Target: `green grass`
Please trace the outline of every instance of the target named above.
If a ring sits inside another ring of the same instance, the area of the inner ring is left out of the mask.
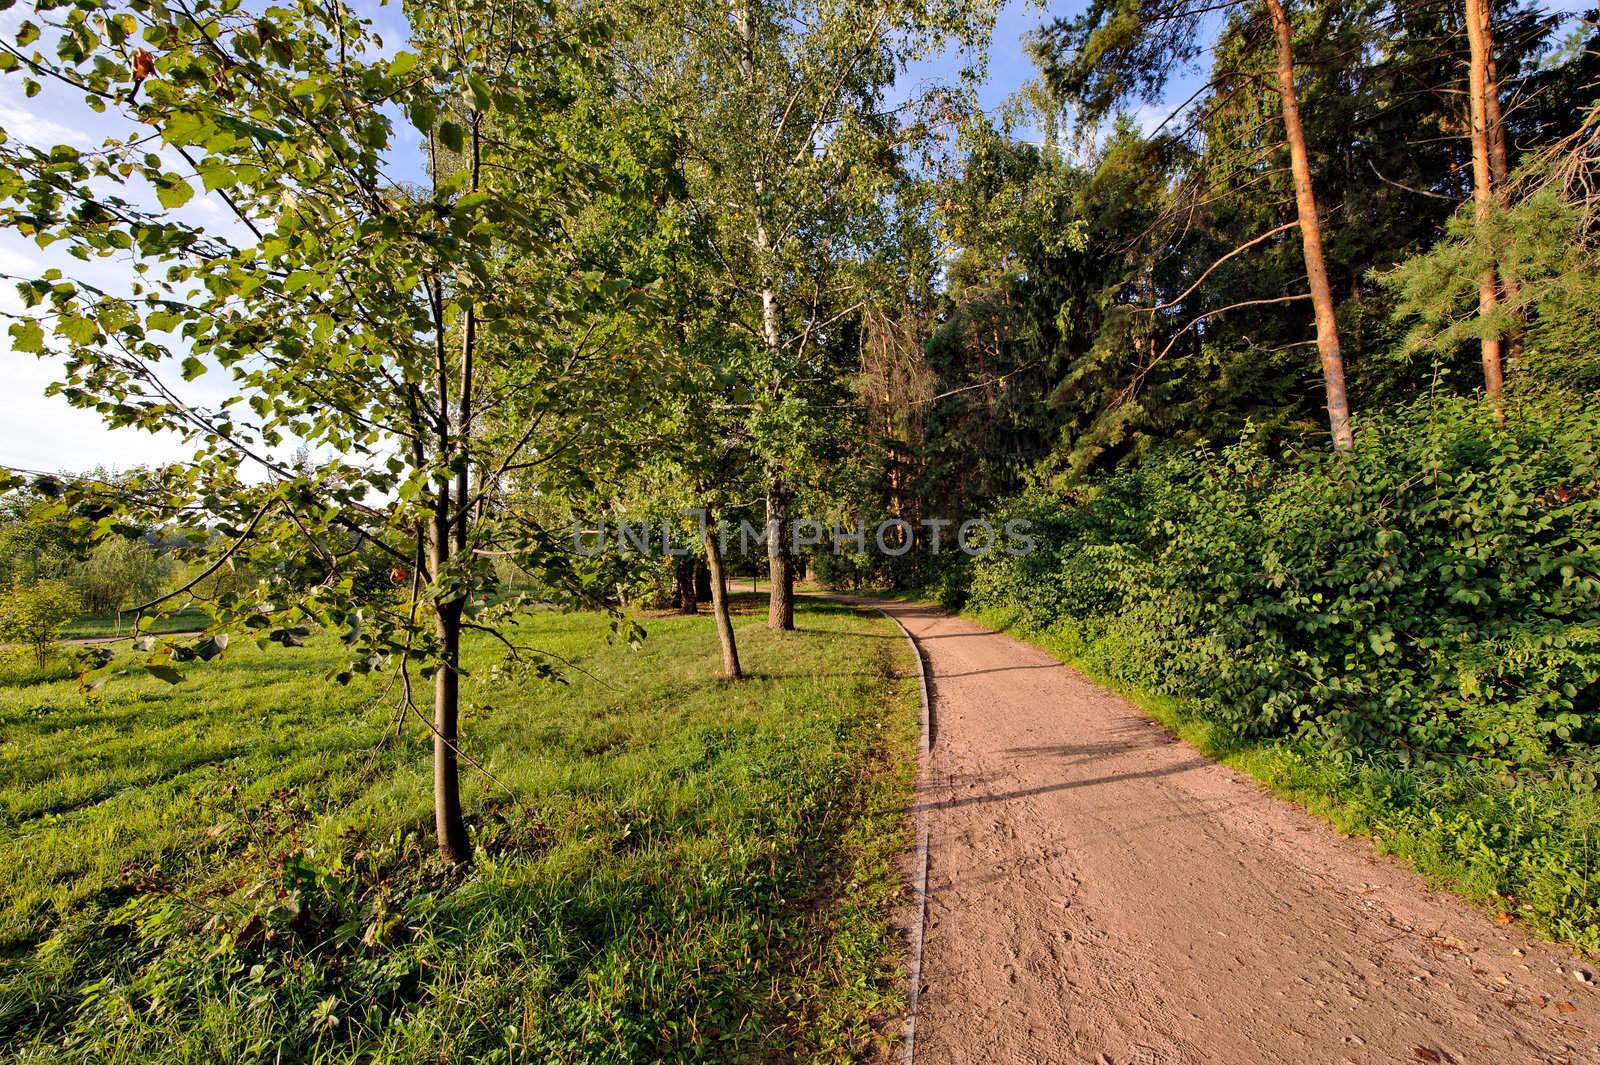
[[[1600,951],[1600,797],[1575,792],[1548,779],[1515,779],[1461,765],[1414,766],[1327,749],[1310,740],[1240,738],[1203,716],[1192,703],[1124,683],[1116,677],[1117,648],[1086,644],[1068,629],[1039,632],[1017,624],[1015,615],[1003,610],[968,610],[964,616],[1030,642],[1121,695],[1203,753],[1252,776],[1278,796],[1299,803],[1346,834],[1369,837],[1380,850],[1406,862],[1436,887],[1456,891],[1496,915],[1511,915],[1554,940],[1586,952]]]
[[[115,615],[90,616],[77,619],[64,626],[60,634],[61,639],[99,638],[129,635],[132,631],[134,615],[125,613],[119,617]],[[212,625],[212,618],[199,608],[189,607],[168,616],[154,618],[144,631],[153,634],[165,634],[200,630]]]
[[[721,683],[709,618],[655,618],[642,651],[605,645],[600,616],[536,614],[524,638],[583,666],[568,684],[487,680],[490,648],[473,646],[464,693],[464,747],[513,793],[468,769],[463,787],[479,858],[469,873],[454,873],[432,857],[427,742],[414,722],[395,732],[392,699],[375,682],[343,689],[320,678],[335,657],[328,645],[266,652],[239,646],[177,687],[142,678],[83,697],[69,681],[0,688],[0,1044],[0,1058],[29,1061],[440,1061],[853,1060],[883,1051],[901,998],[890,912],[900,890],[894,859],[904,845],[918,715],[906,648],[892,622],[825,603],[801,601],[796,634],[770,634],[755,613],[736,619],[749,681]]]

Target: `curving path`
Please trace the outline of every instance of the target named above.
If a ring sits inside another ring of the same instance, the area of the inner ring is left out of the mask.
[[[933,697],[932,752],[918,790],[917,810],[931,833],[925,941],[915,1059],[927,1063],[1309,1063],[1600,1063],[1600,971],[1427,887],[1413,874],[1197,753],[1125,703],[1029,645],[925,605],[881,602],[913,635],[926,658]]]

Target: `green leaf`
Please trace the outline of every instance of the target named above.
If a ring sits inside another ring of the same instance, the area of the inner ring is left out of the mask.
[[[176,174],[167,173],[162,175],[158,181],[157,194],[160,203],[168,209],[177,209],[187,203],[194,196],[193,188],[186,181]]]
[[[416,68],[421,58],[417,54],[409,52],[399,52],[391,61],[389,68],[389,75],[396,78],[404,76]]]
[[[99,337],[99,328],[93,320],[77,315],[63,315],[56,324],[56,333],[77,345],[88,345]]]
[[[207,192],[232,187],[238,181],[238,173],[231,167],[217,163],[208,163],[199,170],[203,186]]]
[[[13,350],[17,352],[40,354],[44,349],[44,332],[36,321],[28,319],[13,322],[9,329]]]
[[[493,100],[490,88],[486,80],[481,75],[473,74],[468,76],[467,82],[475,108],[482,113],[493,109]]]
[[[426,99],[418,99],[412,101],[408,106],[408,116],[413,126],[420,132],[425,134],[433,130],[437,119],[437,111],[432,102]]]

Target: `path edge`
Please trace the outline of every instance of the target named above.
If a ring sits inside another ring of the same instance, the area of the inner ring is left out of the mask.
[[[910,949],[906,1017],[903,1027],[903,1050],[900,1061],[907,1065],[915,1062],[916,1023],[920,992],[927,906],[927,879],[929,868],[929,831],[926,811],[922,810],[915,817],[915,847],[912,859],[913,884],[912,921],[908,934]],[[920,646],[902,621],[882,606],[874,606],[877,611],[894,622],[905,637],[916,661],[921,703],[921,739],[918,756],[918,780],[925,780],[931,751],[931,700],[926,664]]]

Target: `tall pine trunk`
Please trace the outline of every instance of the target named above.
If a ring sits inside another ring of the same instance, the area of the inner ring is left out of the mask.
[[[1339,450],[1349,450],[1354,443],[1334,304],[1328,279],[1318,212],[1304,132],[1301,123],[1295,79],[1292,27],[1281,0],[1265,0],[1273,24],[1276,46],[1278,87],[1291,165],[1305,263],[1313,306],[1330,428],[1334,445]]]
[[[1474,216],[1479,228],[1488,220],[1495,202],[1489,123],[1488,86],[1489,47],[1486,39],[1487,11],[1485,0],[1466,0],[1465,20],[1469,45],[1469,105],[1474,193]],[[1498,335],[1485,335],[1481,340],[1481,356],[1486,394],[1497,406],[1501,399],[1504,383],[1501,340]],[[1495,267],[1490,265],[1479,275],[1479,315],[1485,318],[1493,316],[1497,310],[1499,289]]]
[[[728,603],[726,579],[710,508],[706,508],[706,523],[702,530],[702,539],[709,575],[713,618],[720,644],[724,678],[741,679],[742,673]]]

